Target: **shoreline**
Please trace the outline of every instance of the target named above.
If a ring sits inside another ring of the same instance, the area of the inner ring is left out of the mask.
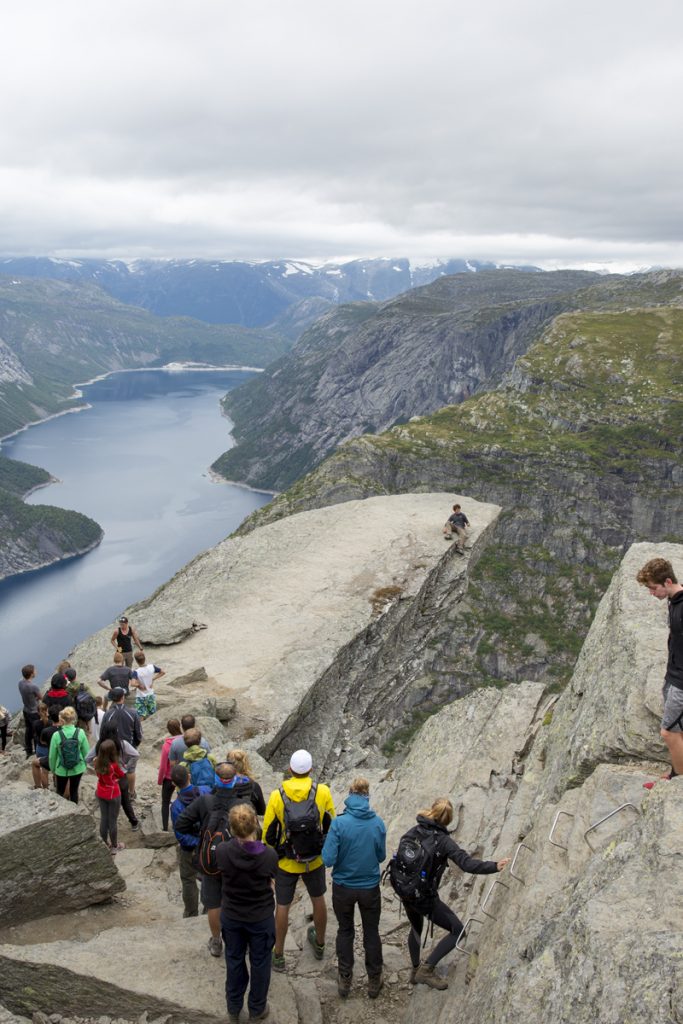
[[[238,487],[253,493],[271,495],[272,499],[276,497],[281,493],[261,488],[257,488],[242,482],[225,478],[214,470],[210,465],[207,470],[207,474],[212,481],[216,483],[227,484]]]
[[[71,400],[83,398],[82,388],[105,379],[113,374],[161,371],[169,373],[186,372],[222,372],[226,371],[251,372],[264,372],[264,368],[238,365],[212,366],[190,362],[186,364],[174,362],[158,367],[151,366],[115,369],[105,372],[85,381],[77,382],[72,385],[73,395]],[[0,436],[0,449],[3,441],[13,438],[32,427],[45,423],[62,416],[86,410],[92,407],[90,403],[84,402],[69,408],[48,415],[30,422],[5,435]],[[49,486],[47,483],[37,486]]]

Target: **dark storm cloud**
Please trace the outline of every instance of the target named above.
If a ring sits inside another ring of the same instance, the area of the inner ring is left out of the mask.
[[[42,0],[5,14],[0,70],[3,95],[15,97],[0,123],[0,251],[145,255],[296,256],[318,258],[357,254],[465,255],[553,261],[683,262],[683,212],[678,178],[683,146],[677,126],[683,74],[680,6],[673,3],[484,2],[475,10],[463,3],[351,2],[337,5],[301,0],[235,5],[216,0],[104,4],[73,0]]]

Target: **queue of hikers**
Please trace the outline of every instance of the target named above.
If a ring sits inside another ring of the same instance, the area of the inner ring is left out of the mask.
[[[236,749],[215,765],[214,785],[203,785],[187,763],[173,766],[169,773],[177,794],[169,809],[176,838],[185,917],[198,916],[201,901],[209,926],[208,951],[217,957],[224,953],[227,968],[226,1001],[231,1024],[237,1023],[246,996],[250,1020],[265,1020],[269,1013],[267,998],[272,971],[288,970],[285,949],[290,910],[300,879],[311,901],[312,921],[305,936],[316,960],[325,956],[327,924],[326,868],[332,872],[332,907],[337,923],[336,947],[338,996],[345,1000],[352,990],[354,964],[355,908],[359,909],[369,999],[376,999],[383,987],[383,959],[379,925],[381,913],[381,866],[386,858],[386,827],[370,804],[370,784],[360,775],[351,781],[343,812],[337,816],[329,787],[312,778],[312,756],[306,749],[293,752],[289,764],[289,775],[264,804],[263,794],[252,777],[246,752]],[[449,984],[434,968],[453,948],[463,928],[460,918],[437,896],[439,883],[449,860],[468,873],[485,874],[501,871],[510,860],[482,861],[467,855],[448,834],[454,807],[448,798],[440,798],[418,813],[416,825],[403,836],[385,874],[402,903],[411,926],[408,943],[412,966],[410,982],[444,990]],[[430,923],[447,932],[421,964],[420,955],[422,929]]]

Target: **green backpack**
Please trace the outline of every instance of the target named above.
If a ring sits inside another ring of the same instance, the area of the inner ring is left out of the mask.
[[[60,741],[61,759],[63,767],[68,770],[75,769],[81,760],[79,734],[82,731],[77,727],[71,737],[66,737],[62,728],[59,729],[60,737]]]

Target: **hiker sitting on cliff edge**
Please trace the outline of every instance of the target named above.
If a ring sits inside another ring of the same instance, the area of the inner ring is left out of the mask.
[[[452,513],[444,525],[443,532],[446,540],[450,540],[457,536],[456,549],[460,554],[464,553],[466,539],[467,539],[470,523],[464,512],[462,512],[460,504],[454,504]]]

